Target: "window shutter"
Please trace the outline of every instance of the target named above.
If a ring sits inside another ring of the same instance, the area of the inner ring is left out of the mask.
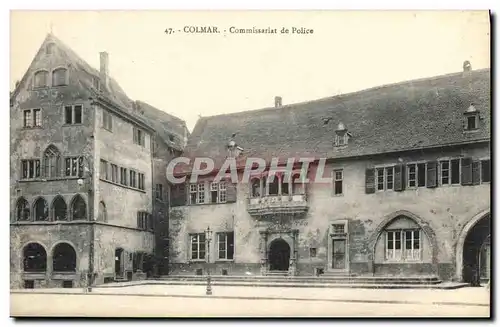
[[[376,193],[375,192],[375,169],[373,168],[367,168],[365,172],[365,190],[366,194]]]
[[[140,212],[138,212],[137,215],[137,228],[141,228],[140,219]]]
[[[437,162],[428,162],[427,165],[427,182],[426,180],[427,186],[428,188],[432,188],[437,187]]]
[[[472,162],[472,184],[474,185],[478,185],[480,184],[481,174],[480,168],[481,162],[479,161],[476,161]]]
[[[472,179],[472,159],[470,158],[462,158],[461,161],[462,170],[461,175],[461,184],[464,185],[472,185],[473,180]]]
[[[186,200],[187,196],[186,191],[186,184],[177,184],[172,187],[172,192],[171,197],[172,195],[171,202],[171,207],[183,206],[186,205]]]
[[[236,202],[237,198],[237,184],[228,182],[226,182],[226,202]]]
[[[397,191],[402,191],[404,190],[405,182],[405,177],[404,179],[405,174],[404,165],[400,164],[398,165],[396,165],[394,169],[394,190]]]

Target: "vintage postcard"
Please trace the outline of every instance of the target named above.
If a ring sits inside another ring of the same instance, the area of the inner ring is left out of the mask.
[[[490,317],[491,235],[491,118],[490,11],[172,11],[10,11],[10,315],[18,317]]]

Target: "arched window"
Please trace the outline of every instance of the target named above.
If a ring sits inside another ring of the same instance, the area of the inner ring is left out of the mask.
[[[47,267],[47,255],[44,247],[37,243],[30,243],[24,247],[23,254],[23,268],[25,272],[45,272]]]
[[[59,150],[55,146],[51,145],[45,150],[44,155],[44,176],[48,178],[59,177],[61,173],[61,156]]]
[[[30,211],[29,204],[27,200],[22,197],[18,199],[16,207],[16,220],[19,221],[29,221],[30,219]]]
[[[76,253],[74,249],[70,244],[66,243],[60,243],[55,246],[53,253],[53,272],[63,272],[76,271]]]
[[[37,71],[34,75],[34,87],[37,88],[41,87],[45,87],[47,86],[48,78],[48,72],[43,70],[41,71]]]
[[[98,215],[99,221],[106,222],[107,222],[107,213],[105,204],[102,200],[99,204],[99,210]]]
[[[58,86],[67,85],[67,69],[63,68],[57,68],[59,69],[55,69],[52,73],[52,86]]]
[[[49,207],[47,201],[43,198],[39,198],[35,203],[34,207],[35,215],[35,221],[44,221],[48,220],[49,214]]]
[[[81,220],[86,218],[86,204],[84,200],[80,195],[76,195],[72,202],[71,209],[72,215],[72,219],[75,220]]]
[[[252,197],[260,197],[261,193],[260,186],[260,180],[258,179],[253,179],[251,185],[251,193]]]
[[[63,221],[67,220],[67,206],[65,200],[60,196],[58,196],[53,202],[53,214],[54,220],[59,221]]]

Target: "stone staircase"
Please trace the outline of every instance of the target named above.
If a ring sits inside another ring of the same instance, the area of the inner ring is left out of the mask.
[[[381,288],[440,288],[441,280],[436,276],[357,276],[337,274],[325,274],[318,276],[289,276],[284,272],[268,272],[266,276],[244,275],[237,276],[233,275],[225,276],[219,275],[211,276],[211,285],[235,286],[272,287],[319,287],[323,288],[332,287]],[[205,285],[207,282],[207,275],[168,275],[148,280],[149,283],[161,282],[161,284],[176,285]]]

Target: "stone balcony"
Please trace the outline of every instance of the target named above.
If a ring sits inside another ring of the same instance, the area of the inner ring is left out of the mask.
[[[259,217],[264,216],[280,214],[304,214],[308,209],[307,198],[305,194],[295,194],[291,195],[270,195],[262,197],[249,198],[247,210],[250,215]]]

